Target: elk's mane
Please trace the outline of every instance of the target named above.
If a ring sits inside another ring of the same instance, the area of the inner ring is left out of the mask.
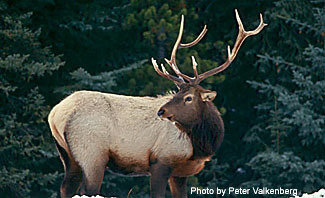
[[[224,131],[224,127],[222,119],[219,112],[215,106],[211,102],[207,102],[202,112],[201,118],[201,122],[195,125],[189,130],[187,132],[191,139],[193,147],[193,158],[197,158],[211,156],[216,150],[220,145],[223,139]]]

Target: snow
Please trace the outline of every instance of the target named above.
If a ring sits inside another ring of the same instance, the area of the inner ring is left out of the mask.
[[[85,195],[79,196],[80,195],[76,195],[71,198],[107,198],[109,197],[104,197],[99,195],[93,196],[90,197]]]
[[[303,195],[299,197],[300,196],[291,197],[294,198],[320,198],[324,197],[325,198],[325,189],[320,189],[319,191],[311,194],[304,193]]]

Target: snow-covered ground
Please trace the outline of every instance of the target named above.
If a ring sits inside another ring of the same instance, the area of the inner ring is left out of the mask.
[[[85,195],[79,196],[80,195],[76,195],[71,198],[106,198],[108,197],[99,196],[101,195],[92,196],[90,197]]]
[[[325,189],[321,189],[317,192],[309,194],[305,193],[301,196],[300,197],[298,196],[293,197],[295,198],[325,198]]]

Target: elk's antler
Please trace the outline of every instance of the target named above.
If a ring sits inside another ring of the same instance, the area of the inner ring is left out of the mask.
[[[170,60],[169,60],[165,58],[165,60],[168,64],[179,77],[179,78],[169,74],[166,70],[162,63],[161,66],[163,71],[160,70],[157,63],[155,59],[152,58],[152,63],[156,72],[160,75],[168,79],[173,81],[177,84],[182,83],[184,83],[184,79],[188,81],[192,80],[191,79],[190,77],[180,72],[180,71],[177,66],[176,61],[176,53],[179,48],[187,48],[191,47],[195,45],[203,38],[207,31],[206,24],[204,27],[202,31],[198,37],[193,41],[190,43],[183,44],[181,41],[184,29],[184,17],[182,14],[181,19],[181,23],[178,36],[172,51]]]
[[[264,24],[262,14],[260,14],[260,24],[255,30],[251,31],[245,31],[237,10],[235,9],[237,24],[238,22],[239,30],[238,35],[236,41],[232,50],[231,51],[229,45],[227,49],[228,53],[228,57],[225,63],[215,68],[204,73],[199,75],[197,71],[197,64],[194,57],[192,56],[193,67],[194,77],[192,78],[180,72],[176,64],[176,55],[177,49],[191,47],[198,43],[203,37],[207,31],[206,25],[199,36],[195,40],[190,43],[186,44],[182,44],[181,41],[184,25],[184,17],[182,14],[180,29],[178,37],[172,51],[171,58],[170,60],[165,59],[168,64],[170,65],[173,70],[180,78],[170,75],[166,70],[162,64],[161,66],[163,71],[162,73],[153,57],[152,59],[152,63],[157,73],[162,76],[168,79],[174,81],[178,85],[181,83],[185,83],[183,79],[187,81],[192,84],[199,84],[203,80],[208,77],[218,73],[226,69],[231,63],[235,58],[242,44],[247,37],[258,34],[267,24]]]
[[[228,57],[225,63],[217,67],[204,73],[199,75],[200,76],[196,79],[196,83],[198,84],[203,80],[208,77],[218,73],[226,69],[231,63],[235,58],[242,44],[247,37],[258,34],[267,24],[264,23],[263,20],[262,14],[260,14],[260,23],[258,27],[255,30],[251,31],[245,31],[237,10],[238,9],[235,9],[237,24],[238,22],[239,30],[238,35],[234,46],[232,50],[230,50],[230,46],[229,45],[227,49],[228,53]]]

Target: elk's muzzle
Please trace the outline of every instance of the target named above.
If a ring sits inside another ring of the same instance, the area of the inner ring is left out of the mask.
[[[174,115],[168,112],[168,110],[166,108],[162,107],[158,112],[157,114],[161,119],[166,118],[171,121],[173,120],[173,117]]]

